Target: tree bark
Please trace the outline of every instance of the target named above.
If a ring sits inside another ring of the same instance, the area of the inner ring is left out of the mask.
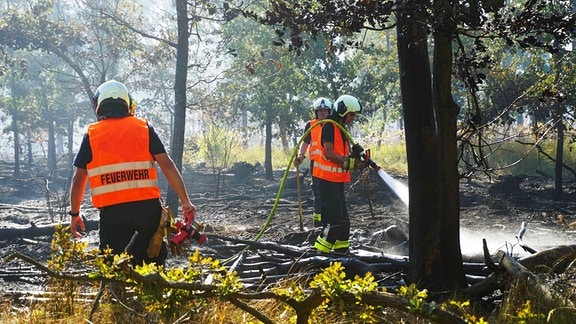
[[[12,93],[11,100],[11,114],[12,120],[11,129],[14,135],[13,139],[14,159],[14,177],[18,179],[21,175],[20,160],[20,155],[19,120],[19,112],[17,106],[17,93],[15,76],[13,71],[11,74],[11,89]]]
[[[561,115],[556,117],[558,118],[556,129],[557,129],[556,157],[555,162],[555,182],[553,198],[557,201],[562,201],[563,197],[563,190],[562,186],[563,178],[563,160],[564,134],[564,127],[563,120]],[[554,109],[564,110],[560,108],[560,103],[556,103],[557,107]]]
[[[51,172],[50,174],[55,177],[58,176],[57,171],[56,146],[55,132],[54,121],[54,113],[50,111],[49,100],[46,91],[46,87],[44,84],[43,80],[40,80],[42,87],[42,104],[44,109],[45,115],[45,122],[47,123],[48,135],[48,140],[47,144],[48,150],[48,159],[48,168]]]
[[[424,8],[426,1],[403,0],[399,2],[397,30],[400,80],[402,104],[404,113],[410,201],[409,210],[409,269],[407,275],[410,282],[419,284],[419,288],[430,288],[437,289],[434,266],[438,264],[440,252],[439,239],[439,219],[436,196],[438,192],[436,173],[437,136],[433,113],[431,79],[426,27],[418,22],[419,8]]]
[[[435,113],[438,133],[438,193],[437,197],[438,201],[439,233],[436,233],[440,241],[440,255],[438,259],[438,288],[442,290],[456,291],[466,287],[460,244],[459,231],[460,222],[459,179],[457,160],[457,119],[459,108],[452,98],[452,41],[456,28],[454,22],[451,1],[447,0],[436,0],[434,13],[440,20],[434,38],[433,73],[433,105]]]
[[[190,33],[188,27],[188,9],[186,0],[176,0],[178,35],[178,42],[176,50],[176,65],[174,89],[175,97],[174,120],[170,149],[170,155],[179,171],[182,171],[182,162],[184,143],[186,116],[187,97],[186,93],[188,60],[188,49]],[[167,205],[174,211],[178,211],[178,196],[172,188],[168,186],[168,192],[166,200]]]
[[[34,238],[42,236],[53,236],[54,232],[55,225],[37,226],[32,223],[29,227],[23,228],[0,228],[0,240],[10,240],[18,238]],[[99,220],[86,220],[85,218],[84,222],[86,227],[86,231],[99,230]]]
[[[438,25],[447,26],[434,35],[434,83],[431,76],[426,26],[420,22],[427,20],[428,1],[400,1],[397,29],[402,102],[404,113],[410,195],[409,218],[409,251],[410,265],[408,273],[408,279],[419,286],[436,292],[458,290],[466,285],[459,242],[459,181],[456,156],[456,119],[458,111],[451,94],[452,51],[451,46],[453,17],[450,2],[446,0],[438,0],[434,2],[435,16],[442,20]]]
[[[272,155],[272,121],[270,117],[267,117],[265,128],[265,164],[264,162],[265,170],[265,178],[268,180],[273,180],[273,176]]]

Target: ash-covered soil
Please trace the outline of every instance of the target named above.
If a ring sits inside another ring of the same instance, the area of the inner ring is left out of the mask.
[[[193,245],[186,247],[190,252],[198,247],[203,254],[225,258],[229,256],[221,253],[222,237],[244,240],[251,240],[263,231],[260,242],[274,242],[302,248],[309,246],[315,232],[312,225],[312,192],[310,186],[310,175],[305,171],[300,173],[303,230],[300,230],[300,217],[295,171],[291,169],[279,194],[285,172],[281,170],[275,172],[273,180],[265,180],[262,167],[243,164],[229,170],[220,184],[208,168],[187,168],[183,173],[191,198],[198,210],[197,219],[206,225],[205,232],[211,239],[202,246]],[[540,177],[514,176],[501,178],[492,182],[465,180],[461,183],[461,247],[465,258],[480,257],[482,249],[482,239],[486,239],[492,253],[501,248],[520,254],[524,253],[515,237],[523,221],[527,228],[523,243],[537,250],[564,244],[574,244],[576,229],[565,227],[576,220],[576,183],[572,180],[564,184],[564,199],[560,202],[552,200],[553,180]],[[50,256],[51,235],[27,236],[25,229],[16,237],[7,235],[6,230],[50,227],[56,223],[68,224],[67,207],[67,188],[71,172],[63,170],[57,180],[47,182],[42,175],[28,175],[18,180],[12,176],[10,164],[0,164],[0,234],[0,256],[4,257],[16,251],[44,263]],[[351,245],[353,250],[366,251],[402,256],[407,254],[405,241],[408,231],[408,209],[370,168],[355,175],[354,180],[347,188],[347,198],[351,221]],[[46,277],[31,265],[18,259],[0,265],[2,293],[41,288]],[[87,195],[82,209],[87,220],[97,222],[98,216]],[[97,246],[98,228],[93,228],[83,237],[93,247]],[[170,256],[167,266],[183,263],[183,257]],[[406,177],[396,176],[400,181],[407,183]],[[564,217],[565,223],[560,221],[559,214]]]

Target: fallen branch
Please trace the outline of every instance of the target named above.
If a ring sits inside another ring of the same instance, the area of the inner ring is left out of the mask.
[[[258,320],[264,323],[274,323],[270,319],[243,301],[273,299],[291,306],[297,314],[297,324],[307,323],[313,310],[320,305],[326,297],[321,295],[319,291],[312,290],[306,299],[300,301],[284,296],[279,296],[272,292],[265,292],[247,293],[235,292],[222,296],[215,285],[192,282],[169,281],[165,279],[158,273],[152,273],[144,275],[137,273],[130,264],[128,258],[118,260],[116,264],[129,279],[141,284],[154,284],[161,288],[168,289],[180,289],[192,292],[190,298],[218,298],[229,302],[253,316]],[[352,304],[360,300],[364,303],[379,307],[391,307],[405,312],[410,306],[410,301],[402,297],[382,292],[370,292],[357,297],[350,294],[345,294],[340,297]],[[100,282],[106,281],[119,282],[115,280],[104,278],[96,278],[86,275],[70,275],[51,270],[43,264],[25,255],[16,252],[2,260],[6,262],[18,258],[30,263],[52,277],[66,280]],[[443,323],[465,323],[453,314],[426,304],[421,309],[411,311],[416,316]],[[93,308],[91,314],[95,313]]]
[[[546,250],[541,251],[535,254],[516,260],[502,251],[498,251],[496,255],[499,264],[495,264],[491,257],[485,240],[483,241],[484,254],[486,265],[492,273],[485,279],[463,290],[463,293],[476,297],[481,297],[486,296],[499,289],[505,289],[510,283],[510,278],[526,281],[535,281],[536,279],[531,271],[543,266],[553,269],[558,269],[564,267],[576,258],[576,245],[561,246]],[[547,300],[554,300],[557,298],[550,295],[551,288],[538,284],[534,284],[537,288],[534,293],[548,295]],[[506,274],[510,277],[506,279]]]
[[[17,238],[33,238],[43,236],[53,236],[55,227],[57,224],[48,225],[44,226],[37,226],[32,223],[29,227],[23,228],[0,228],[0,237],[3,240],[9,240]],[[87,231],[98,230],[99,226],[99,222],[91,220],[86,220],[84,221]]]
[[[541,304],[546,305],[551,308],[562,307],[574,307],[573,303],[559,294],[550,286],[545,283],[540,282],[534,274],[519,262],[511,257],[503,251],[499,250],[495,256],[500,260],[500,264],[506,271],[506,273],[516,279],[516,283],[526,290],[528,296],[538,296],[530,299],[537,300]]]
[[[310,247],[300,248],[295,246],[276,243],[274,242],[263,242],[233,238],[217,235],[208,235],[209,238],[216,238],[225,241],[242,244],[251,249],[257,249],[270,250],[278,252],[291,257],[300,258],[304,256],[318,256],[326,258],[338,259],[344,257],[333,254],[324,254],[316,251]],[[381,253],[366,256],[360,255],[351,255],[346,257],[355,258],[370,263],[387,263],[401,267],[407,267],[408,263],[407,258],[403,256],[385,255]]]
[[[244,311],[250,314],[260,321],[266,324],[274,324],[274,322],[255,309],[251,307],[245,303],[239,300],[237,297],[232,296],[228,299],[232,304]]]
[[[544,250],[532,255],[523,258],[519,260],[522,265],[531,270],[535,270],[539,266],[545,266],[551,269],[562,269],[576,258],[576,245],[563,245],[550,249]]]
[[[30,257],[25,255],[18,252],[13,252],[13,253],[3,258],[3,262],[6,263],[14,259],[20,259],[33,265],[37,268],[45,273],[49,276],[54,278],[61,279],[78,281],[87,282],[94,282],[94,279],[87,275],[77,275],[58,272],[52,270],[47,266],[37,261]],[[112,282],[115,280],[110,280],[108,281]]]

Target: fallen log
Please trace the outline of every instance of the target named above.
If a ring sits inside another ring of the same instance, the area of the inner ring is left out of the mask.
[[[54,227],[59,224],[54,224],[42,226],[37,226],[32,222],[29,227],[21,228],[0,228],[0,240],[9,240],[17,238],[34,238],[44,236],[52,236],[54,233]],[[88,220],[84,220],[85,225],[87,231],[98,230],[99,226],[98,221]],[[63,224],[62,225],[67,226],[70,224]]]
[[[309,256],[321,256],[331,258],[338,258],[342,257],[341,255],[320,253],[308,246],[304,247],[300,247],[272,242],[263,242],[239,239],[217,235],[208,235],[209,238],[215,238],[226,241],[243,244],[247,247],[253,249],[261,249],[275,251],[287,256],[298,258]],[[358,254],[349,255],[349,257],[356,258],[369,263],[389,263],[401,267],[407,267],[408,263],[407,258],[403,256],[387,255],[383,253],[371,253],[368,251],[363,251],[362,255]]]
[[[16,205],[12,204],[0,203],[0,209],[4,209],[15,210],[22,213],[28,213],[32,212],[43,213],[48,213],[49,209],[46,207],[37,206],[23,205]]]
[[[496,257],[498,264],[496,264],[489,254],[485,240],[484,241],[484,250],[486,266],[492,273],[484,279],[463,290],[464,293],[472,296],[479,297],[486,296],[499,289],[504,289],[510,285],[510,278],[533,281],[535,276],[532,272],[540,267],[546,267],[558,271],[564,268],[576,258],[576,245],[560,246],[550,249],[541,251],[518,260],[513,258],[502,251],[497,252]],[[550,287],[540,287],[535,289],[548,296],[547,298],[551,303],[558,297],[550,296]],[[541,284],[535,284],[537,287]]]
[[[535,254],[523,258],[518,261],[529,270],[533,271],[540,266],[544,266],[549,268],[556,272],[563,272],[566,266],[576,258],[576,245],[565,245],[541,251]]]
[[[516,280],[509,280],[509,282],[516,284],[519,289],[516,289],[521,296],[530,300],[538,301],[538,304],[548,309],[552,309],[558,307],[574,307],[574,304],[568,299],[564,297],[553,288],[542,280],[540,280],[526,267],[503,251],[499,250],[496,255],[497,259],[500,260],[500,265],[505,269],[507,274]]]
[[[486,296],[498,289],[505,289],[511,291],[510,287],[517,286],[514,290],[525,298],[532,300],[537,300],[539,304],[549,309],[554,308],[559,306],[574,307],[573,303],[544,282],[535,275],[525,266],[520,261],[515,259],[502,250],[498,250],[495,257],[496,261],[495,263],[490,260],[490,269],[500,268],[498,269],[485,279],[462,291],[476,297]],[[531,264],[540,264],[545,261],[550,262],[550,256],[552,255],[564,257],[567,253],[560,253],[557,251],[570,251],[570,249],[562,248],[558,249],[552,249],[556,252],[543,253],[540,256],[534,255],[529,256]]]

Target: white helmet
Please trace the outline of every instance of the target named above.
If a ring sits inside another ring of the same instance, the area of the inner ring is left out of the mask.
[[[320,109],[331,109],[332,105],[332,103],[330,100],[323,97],[319,97],[321,98],[316,99],[313,104],[312,106],[315,112],[316,111]]]
[[[119,99],[125,102],[127,111],[130,115],[134,115],[135,104],[132,100],[129,94],[126,86],[122,83],[115,80],[111,80],[101,84],[97,89],[94,96],[93,101],[95,111],[96,115],[99,115],[101,105],[104,101],[108,99],[115,100]]]
[[[334,110],[339,116],[343,117],[350,112],[354,112],[358,114],[362,114],[363,107],[358,99],[350,95],[342,95],[335,101],[334,106]]]

